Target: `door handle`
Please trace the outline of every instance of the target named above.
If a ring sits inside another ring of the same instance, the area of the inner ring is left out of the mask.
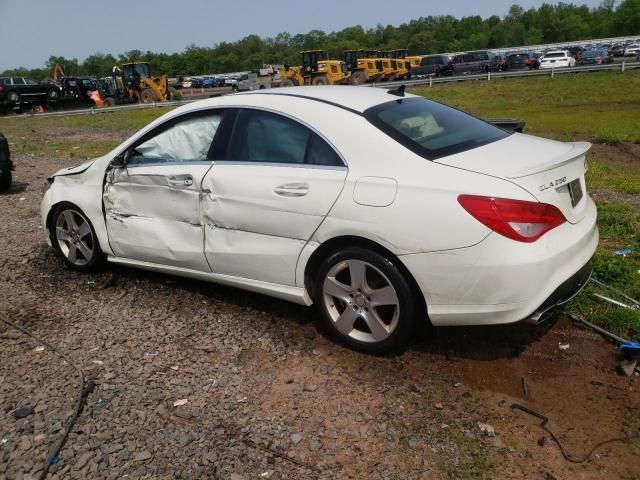
[[[281,196],[288,197],[301,197],[307,195],[309,192],[309,184],[305,183],[291,183],[289,184],[285,184],[274,188],[274,193]]]
[[[188,175],[179,175],[168,177],[168,182],[170,186],[181,187],[189,187],[193,185],[193,176],[186,174]]]

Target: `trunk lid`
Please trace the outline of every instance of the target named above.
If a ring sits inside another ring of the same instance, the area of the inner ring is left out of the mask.
[[[532,195],[540,202],[556,206],[570,223],[577,223],[585,216],[587,204],[587,195],[584,175],[587,168],[586,153],[592,145],[587,142],[561,142],[515,133],[507,138],[469,151],[435,160],[439,163],[504,179],[520,186]]]

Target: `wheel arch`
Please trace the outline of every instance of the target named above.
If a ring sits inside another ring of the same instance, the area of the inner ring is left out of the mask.
[[[327,240],[318,246],[311,254],[308,259],[304,268],[304,286],[311,299],[313,300],[315,279],[318,270],[323,260],[333,253],[341,249],[351,247],[358,247],[371,250],[393,261],[397,266],[410,284],[414,295],[418,303],[418,309],[428,321],[428,310],[425,298],[414,277],[398,256],[379,243],[364,237],[353,235],[340,235]]]

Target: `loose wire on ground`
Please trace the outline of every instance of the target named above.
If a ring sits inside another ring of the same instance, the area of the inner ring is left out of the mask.
[[[44,480],[48,473],[50,466],[55,463],[59,454],[62,449],[75,422],[83,408],[88,395],[95,387],[93,381],[86,379],[82,370],[72,363],[68,357],[59,349],[40,337],[23,327],[3,318],[0,318],[2,322],[32,338],[56,353],[70,366],[79,374],[80,382],[74,412],[66,423],[63,435],[59,440],[47,458],[39,479]]]
[[[610,443],[629,441],[633,439],[640,438],[640,434],[637,432],[633,434],[628,434],[622,437],[617,437],[605,440],[598,443],[586,454],[583,456],[579,456],[569,453],[565,448],[558,437],[545,425],[549,422],[547,417],[533,410],[516,403],[512,403],[511,408],[520,410],[541,420],[541,424],[536,425],[540,428],[547,432],[558,446],[564,458],[568,461],[574,463],[583,463],[589,460],[598,448]]]

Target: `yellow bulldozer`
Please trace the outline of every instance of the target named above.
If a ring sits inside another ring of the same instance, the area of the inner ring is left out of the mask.
[[[376,50],[362,50],[349,50],[344,52],[345,63],[350,77],[350,83],[353,85],[360,85],[367,82],[372,82],[381,80],[384,74],[382,61],[378,58],[380,53]]]
[[[328,59],[326,52],[319,50],[302,52],[302,65],[294,67],[285,64],[284,69],[280,71],[280,86],[283,87],[305,85],[330,85],[347,84],[349,80],[347,69],[345,62],[338,60],[332,60]]]
[[[173,100],[179,96],[177,91],[169,86],[168,77],[164,75],[160,77],[152,77],[148,62],[134,62],[123,64],[121,70],[122,82],[130,98],[135,102],[146,103],[159,102]]]
[[[396,50],[381,51],[381,56],[389,61],[389,67],[391,71],[389,75],[389,79],[394,80],[400,80],[410,78],[410,72],[411,68],[409,60],[405,60],[407,49],[394,49]]]

